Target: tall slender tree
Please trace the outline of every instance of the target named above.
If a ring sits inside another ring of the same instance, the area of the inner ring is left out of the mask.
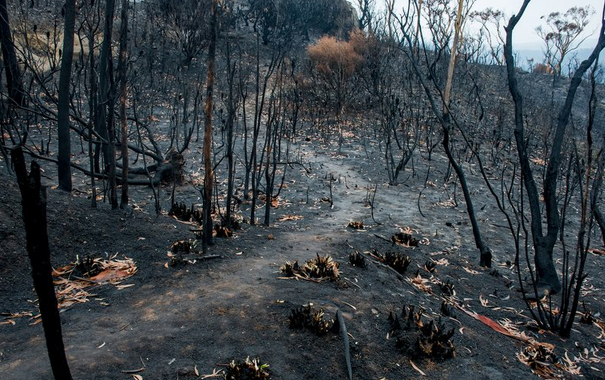
[[[97,132],[102,139],[103,155],[105,165],[109,165],[110,159],[110,152],[107,119],[108,119],[107,110],[109,101],[110,79],[111,72],[110,71],[111,51],[112,37],[113,21],[115,9],[115,0],[107,0],[105,6],[104,26],[103,39],[99,56],[99,82],[98,89],[99,93],[97,107],[96,119],[95,123]],[[98,150],[95,159],[95,170],[100,172],[99,153]]]
[[[70,192],[72,189],[71,166],[70,153],[71,155],[69,102],[70,100],[70,86],[74,47],[74,33],[76,12],[75,7],[75,0],[67,0],[63,8],[65,21],[64,25],[63,48],[63,52],[60,73],[58,99],[58,171],[59,189]]]
[[[129,0],[122,0],[121,11],[120,43],[118,71],[119,91],[120,95],[119,114],[121,134],[122,175],[122,187],[120,207],[125,208],[128,204],[128,156],[128,128],[126,114],[127,86],[126,74],[127,70],[128,40],[128,12]]]
[[[215,74],[216,43],[217,39],[217,0],[212,0],[210,12],[211,12],[210,39],[208,53],[205,114],[204,131],[204,174],[203,215],[203,252],[207,254],[208,245],[212,244],[212,234],[213,230],[212,215],[212,189],[214,180],[213,177],[212,156],[211,152],[212,148],[212,132],[213,110],[213,98]]]
[[[108,173],[109,191],[109,197],[113,209],[118,207],[116,183],[115,130],[114,107],[115,85],[113,78],[112,51],[111,47],[112,43],[112,35],[115,10],[115,0],[107,0],[106,4],[104,26],[104,34],[99,61],[99,97],[97,117],[97,127],[100,135],[103,139],[103,156],[105,163],[104,172]]]
[[[11,32],[7,4],[6,0],[0,0],[0,40],[2,53],[2,57],[4,62],[9,97],[14,104],[19,105],[24,105],[26,101],[25,94],[22,83],[22,75],[19,67]]]
[[[456,56],[463,25],[467,12],[464,12],[464,0],[458,0],[458,9],[456,13],[454,42],[452,47],[445,87],[443,92],[434,75],[427,75],[421,71],[418,57],[412,54],[415,40],[419,38],[421,47],[426,51],[421,29],[420,35],[416,35],[411,31],[414,26],[410,21],[400,22],[400,28],[409,48],[402,49],[410,60],[413,69],[419,82],[424,90],[432,110],[442,129],[443,134],[442,145],[448,159],[458,178],[465,200],[468,216],[471,223],[474,240],[480,254],[480,265],[484,267],[491,267],[492,253],[490,248],[484,241],[480,230],[465,173],[462,167],[455,156],[452,147],[452,134],[457,126],[462,132],[462,130],[450,111],[451,91],[456,60]],[[440,36],[442,41],[446,41],[444,30],[431,30],[431,34]],[[441,97],[442,107],[440,107],[432,89],[436,89]],[[416,17],[421,17],[420,10],[420,4],[415,0]],[[426,80],[427,76],[433,82],[431,87]],[[429,7],[427,12],[437,12]],[[450,20],[446,20],[444,24],[449,25]],[[430,65],[436,65],[436,60]]]

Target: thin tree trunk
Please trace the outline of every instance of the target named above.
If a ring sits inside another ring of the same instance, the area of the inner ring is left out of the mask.
[[[274,178],[271,174],[270,170],[271,166],[272,151],[275,147],[273,141],[274,128],[275,118],[278,116],[270,116],[266,124],[265,145],[265,149],[266,159],[264,172],[265,176],[265,182],[266,186],[265,191],[266,202],[265,207],[264,226],[269,226],[270,222],[270,213],[272,201]],[[277,109],[272,112],[277,112]]]
[[[60,317],[52,276],[47,228],[46,204],[47,200],[45,187],[41,185],[39,165],[35,162],[31,162],[31,170],[28,175],[22,149],[20,145],[11,152],[11,156],[15,169],[22,198],[22,207],[23,217],[26,233],[27,251],[31,262],[34,287],[38,296],[40,310],[49,358],[55,380],[71,380],[72,378],[65,354]]]
[[[25,105],[26,100],[22,82],[22,75],[19,66],[12,37],[6,0],[0,0],[0,38],[2,54],[5,68],[9,97],[13,103],[20,106]]]
[[[212,130],[213,108],[213,97],[215,74],[215,66],[217,31],[217,0],[212,0],[211,9],[210,41],[208,55],[208,63],[206,92],[204,142],[204,186],[203,209],[203,253],[207,255],[208,245],[213,244],[212,235],[213,230],[212,215],[212,190],[214,181],[213,177],[212,158],[211,150],[212,148]]]
[[[89,109],[88,137],[89,159],[89,165],[91,185],[91,208],[97,208],[97,196],[95,172],[95,157],[93,145],[93,140],[94,136],[97,107],[98,94],[97,91],[97,81],[95,75],[90,75],[90,82],[89,97],[88,101]],[[94,39],[94,31],[91,30],[88,36],[88,42],[90,61],[90,71],[95,72],[95,59],[94,48],[95,44]],[[99,172],[97,167],[97,173]]]
[[[226,53],[228,73],[228,102],[227,121],[226,125],[227,131],[227,149],[228,171],[228,180],[227,187],[226,208],[225,223],[227,227],[231,227],[232,217],[232,202],[234,187],[234,174],[233,134],[235,113],[234,94],[234,84],[236,69],[235,63],[232,66],[231,59],[231,50],[229,40],[226,46],[227,51]]]
[[[118,72],[118,78],[120,89],[120,102],[119,111],[121,131],[122,178],[121,185],[122,186],[120,208],[125,208],[128,204],[128,173],[129,169],[128,144],[128,128],[126,114],[127,86],[126,73],[127,73],[128,35],[128,12],[129,0],[122,0],[120,35],[120,46]]]
[[[106,0],[104,26],[104,34],[99,57],[99,88],[97,119],[96,124],[97,132],[103,141],[102,144],[98,145],[95,160],[95,170],[100,173],[99,154],[99,148],[102,147],[103,158],[106,166],[105,171],[110,162],[110,156],[109,137],[107,117],[107,109],[109,101],[110,83],[110,69],[112,33],[114,13],[115,11],[115,0]]]
[[[110,82],[110,91],[107,106],[107,125],[109,145],[108,143],[109,151],[109,169],[108,178],[110,194],[110,201],[113,209],[118,209],[117,189],[116,166],[116,126],[114,110],[115,110],[115,105],[114,100],[116,96],[116,85],[114,81],[112,60],[109,61]]]
[[[464,0],[459,0],[457,14],[455,24],[454,39],[452,49],[448,66],[447,78],[444,92],[444,96],[445,112],[449,113],[449,108],[451,95],[452,85],[454,73],[457,56],[457,49],[459,42],[461,30],[462,20],[462,13],[464,2]]]
[[[450,135],[450,128],[449,125],[443,128],[444,135],[443,142],[443,146],[449,161],[457,175],[465,200],[467,211],[469,217],[476,246],[479,250],[480,254],[480,266],[490,268],[491,264],[492,254],[490,248],[486,245],[482,239],[481,232],[477,220],[471,196],[463,169],[458,163],[453,156],[449,145]],[[444,119],[447,125],[449,123],[448,119]]]
[[[443,109],[442,125],[443,129],[443,146],[450,164],[456,173],[464,195],[467,211],[471,224],[474,238],[476,245],[480,252],[480,265],[484,267],[491,267],[492,253],[488,246],[486,246],[482,238],[481,233],[476,217],[472,200],[464,172],[462,168],[458,163],[451,152],[450,143],[451,123],[449,106],[450,106],[452,86],[458,47],[462,26],[462,13],[464,0],[459,0],[457,14],[455,24],[454,39],[448,69],[443,99],[444,104]]]
[[[250,225],[256,225],[255,217],[256,203],[258,192],[258,187],[256,179],[257,161],[257,145],[260,126],[260,118],[259,113],[262,113],[262,109],[259,104],[260,102],[259,98],[260,94],[260,37],[257,32],[256,43],[256,49],[255,94],[253,132],[250,161],[251,169],[251,179],[252,195],[250,211]]]
[[[67,0],[64,7],[65,18],[63,44],[63,52],[60,73],[58,99],[58,171],[59,189],[70,192],[72,189],[72,183],[70,161],[71,148],[69,123],[70,123],[69,109],[71,72],[72,68],[74,45],[75,12],[75,0]]]
[[[603,241],[603,245],[605,248],[605,218],[600,210],[597,205],[597,207],[595,207],[594,212],[595,219],[597,223],[601,233],[602,243]]]

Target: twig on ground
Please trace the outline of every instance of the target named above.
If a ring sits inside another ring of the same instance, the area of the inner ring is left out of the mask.
[[[337,318],[339,322],[341,335],[342,335],[344,346],[345,359],[347,367],[349,380],[352,380],[352,370],[350,354],[349,340],[344,319],[340,310],[340,308],[337,312]]]

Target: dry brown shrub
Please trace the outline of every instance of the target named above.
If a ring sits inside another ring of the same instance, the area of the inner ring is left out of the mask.
[[[332,36],[324,36],[318,40],[315,44],[310,45],[307,49],[308,55],[313,62],[317,71],[323,75],[330,76],[336,74],[340,75],[345,78],[350,77],[360,66],[364,60],[363,56],[354,48],[358,45],[350,41],[341,41]]]

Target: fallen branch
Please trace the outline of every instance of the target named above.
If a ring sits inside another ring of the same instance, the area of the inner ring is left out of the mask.
[[[349,340],[344,319],[340,310],[340,308],[337,312],[337,318],[339,323],[341,335],[343,339],[344,345],[345,360],[347,365],[348,375],[349,380],[352,380],[352,370],[350,354]]]

